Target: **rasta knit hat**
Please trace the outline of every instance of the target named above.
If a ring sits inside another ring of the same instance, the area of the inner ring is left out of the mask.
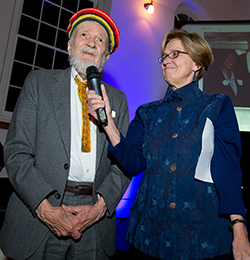
[[[87,8],[79,11],[74,14],[70,19],[70,21],[67,30],[67,34],[69,39],[70,39],[75,28],[81,23],[85,21],[93,21],[97,22],[104,27],[107,33],[109,40],[109,52],[110,54],[114,52],[117,48],[119,44],[119,38],[120,40],[119,32],[118,28],[115,23],[109,15],[105,12],[99,9],[95,8]]]

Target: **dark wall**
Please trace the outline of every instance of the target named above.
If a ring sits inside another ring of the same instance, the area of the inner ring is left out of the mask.
[[[242,152],[241,161],[241,165],[243,176],[242,185],[243,189],[243,193],[244,203],[246,208],[249,213],[247,213],[247,222],[250,223],[250,153],[249,149],[250,145],[250,132],[241,132]],[[250,224],[248,230],[250,234]]]
[[[0,178],[0,229],[1,229],[3,222],[5,214],[6,207],[10,196],[13,190],[12,186],[8,178]]]

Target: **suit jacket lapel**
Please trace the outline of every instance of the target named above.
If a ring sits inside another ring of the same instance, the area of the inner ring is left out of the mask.
[[[64,144],[65,149],[69,157],[70,155],[70,138],[71,134],[70,113],[71,109],[70,108],[70,74],[71,70],[70,68],[64,71],[58,71],[55,75],[53,86],[51,86],[52,98],[54,106],[55,113],[58,124],[61,137]]]
[[[60,134],[64,144],[66,152],[70,157],[70,145],[71,137],[70,108],[70,74],[71,70],[70,68],[64,71],[58,71],[55,75],[55,81],[51,87],[52,96],[55,112],[56,118],[58,123]],[[107,139],[105,132],[101,126],[96,126],[98,127],[97,132],[97,147],[96,164],[97,170],[105,147],[105,143]],[[109,93],[108,88],[106,90],[108,95]]]
[[[96,164],[96,169],[98,169],[105,145],[106,136],[104,132],[104,131],[101,126],[96,126],[98,127],[97,132],[97,147]]]

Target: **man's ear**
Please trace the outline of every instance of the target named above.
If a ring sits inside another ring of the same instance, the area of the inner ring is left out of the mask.
[[[71,53],[71,41],[69,39],[67,47],[68,55],[72,54]]]
[[[105,60],[105,64],[107,62],[110,56],[110,54],[109,52],[106,56]]]

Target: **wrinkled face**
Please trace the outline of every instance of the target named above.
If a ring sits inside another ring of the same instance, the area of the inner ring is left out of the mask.
[[[92,21],[84,21],[77,26],[74,33],[75,33],[73,41],[68,41],[68,52],[70,59],[71,65],[75,66],[76,70],[81,74],[86,75],[86,67],[93,65],[97,67],[101,71],[105,63],[108,59],[109,55],[107,52],[108,40],[108,36],[106,31],[99,23]]]
[[[223,62],[223,65],[222,66],[227,69],[230,70],[231,70],[235,67],[236,61],[236,54],[231,53],[229,54],[225,57],[225,58]]]
[[[198,67],[188,54],[186,54],[180,53],[178,57],[174,59],[169,59],[169,57],[165,58],[161,66],[163,73],[164,79],[172,86],[176,86],[174,87],[179,88],[193,81],[194,72],[198,70],[201,66]],[[182,43],[181,40],[177,39],[173,39],[169,41],[170,42],[166,45],[163,56],[165,54],[169,54],[171,51],[176,50],[186,52]]]

